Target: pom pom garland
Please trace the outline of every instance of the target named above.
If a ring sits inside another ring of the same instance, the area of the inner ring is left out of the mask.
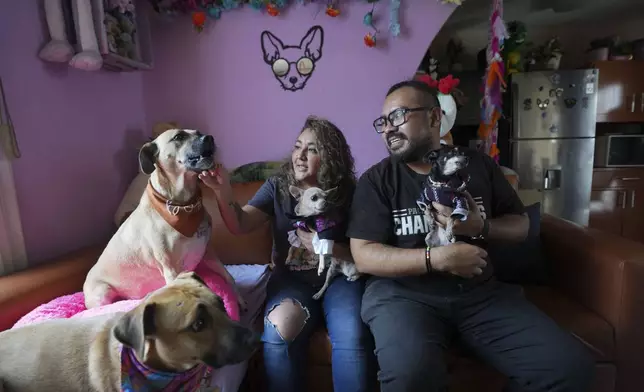
[[[277,17],[282,15],[282,10],[294,4],[302,5],[315,4],[322,6],[326,15],[335,18],[342,14],[341,3],[348,3],[352,0],[170,0],[149,0],[155,11],[161,14],[173,16],[186,13],[192,15],[192,24],[196,31],[201,32],[206,28],[208,19],[220,19],[223,11],[229,11],[241,8],[246,5],[261,12],[265,12],[268,16]],[[389,0],[389,18],[388,31],[394,38],[401,34],[400,16],[401,0]],[[376,46],[378,31],[375,26],[374,8],[363,17],[363,24],[373,30],[364,36],[365,46],[372,47]],[[383,0],[362,0],[373,6]],[[449,1],[455,3],[457,1]]]

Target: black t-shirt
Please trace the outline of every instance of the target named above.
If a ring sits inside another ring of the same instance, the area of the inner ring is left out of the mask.
[[[424,248],[428,228],[424,214],[417,204],[426,176],[416,173],[405,164],[389,157],[368,169],[360,178],[353,198],[351,217],[347,234],[351,238],[373,241],[401,248]],[[523,204],[497,164],[488,156],[475,150],[465,149],[465,153],[469,158],[469,163],[463,174],[471,176],[467,188],[476,203],[484,219],[493,218],[508,214],[521,214],[525,211]],[[428,282],[452,285],[474,284],[488,279],[494,273],[489,262],[482,275],[471,279],[465,279],[449,274],[436,273],[423,276],[396,278],[403,284],[425,288],[430,286]],[[469,242],[485,248],[486,244],[482,241],[476,241],[466,238],[456,238],[459,240]]]
[[[272,218],[273,247],[272,260],[278,270],[286,269],[285,262],[290,246],[288,238],[290,232],[295,230],[293,218],[291,219],[294,213],[294,208],[297,202],[293,196],[289,194],[284,197],[281,192],[278,183],[279,179],[274,176],[267,179],[266,181],[248,203],[250,205],[261,210]],[[347,243],[348,239],[345,235],[348,222],[348,214],[338,211],[337,225],[333,229],[335,241],[341,243]],[[326,275],[317,276],[317,268],[311,270],[297,271],[294,275],[306,282],[316,286],[322,286]]]

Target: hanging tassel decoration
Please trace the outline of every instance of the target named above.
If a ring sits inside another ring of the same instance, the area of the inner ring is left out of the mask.
[[[394,37],[400,36],[401,28],[399,21],[400,0],[391,0],[390,7],[390,15],[389,30]]]
[[[279,15],[280,14],[280,10],[273,4],[268,4],[266,7],[267,12],[270,16],[275,17]]]
[[[492,23],[492,34],[500,39],[499,43],[502,47],[504,38],[509,36],[508,32],[507,32],[505,24],[502,18],[499,16],[498,11],[493,13],[492,18],[493,22]]]
[[[489,39],[486,56],[488,65],[483,82],[484,95],[481,101],[481,123],[478,131],[479,137],[483,142],[483,147],[486,153],[498,163],[499,159],[498,138],[498,122],[502,115],[502,96],[503,90],[507,87],[505,81],[505,68],[501,52],[501,48],[508,35],[503,20],[503,5],[502,0],[493,0],[493,4],[490,18],[489,35]]]
[[[378,31],[374,25],[374,18],[375,2],[372,2],[372,10],[365,14],[363,18],[363,24],[369,28],[373,29],[373,32],[370,32],[364,36],[364,42],[367,47],[375,47],[377,43],[376,35]]]
[[[250,0],[248,4],[250,5],[250,7],[256,10],[262,10],[264,7],[265,0]]]
[[[239,0],[223,0],[222,3],[222,8],[226,10],[230,10],[238,8],[241,6]]]
[[[213,18],[216,19],[220,19],[221,15],[221,8],[216,6],[210,6],[212,7],[208,8],[208,15]]]
[[[340,15],[340,11],[337,7],[334,0],[334,2],[332,2],[327,5],[325,13],[329,16],[334,18]]]
[[[365,26],[373,28],[373,11],[374,10],[370,11],[363,17],[363,23]]]
[[[204,28],[206,20],[206,16],[205,12],[199,11],[192,13],[192,19],[193,25],[197,32],[202,32]]]
[[[376,37],[376,35],[372,33],[367,33],[364,37],[364,42],[367,47],[375,47],[377,42]]]

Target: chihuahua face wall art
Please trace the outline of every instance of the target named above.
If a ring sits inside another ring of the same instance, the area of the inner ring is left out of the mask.
[[[299,45],[286,45],[279,38],[269,31],[263,31],[261,35],[261,43],[264,61],[270,66],[274,76],[279,82],[285,91],[297,91],[303,89],[314,71],[317,63],[321,59],[324,39],[324,33],[321,26],[313,26],[300,41]]]

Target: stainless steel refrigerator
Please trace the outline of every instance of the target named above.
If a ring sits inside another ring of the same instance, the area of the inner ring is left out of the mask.
[[[594,157],[597,103],[597,90],[599,73],[597,69],[529,72],[513,74],[511,78],[512,130],[510,141],[511,166],[519,175],[519,192],[541,202],[543,212],[586,226],[588,225]]]

